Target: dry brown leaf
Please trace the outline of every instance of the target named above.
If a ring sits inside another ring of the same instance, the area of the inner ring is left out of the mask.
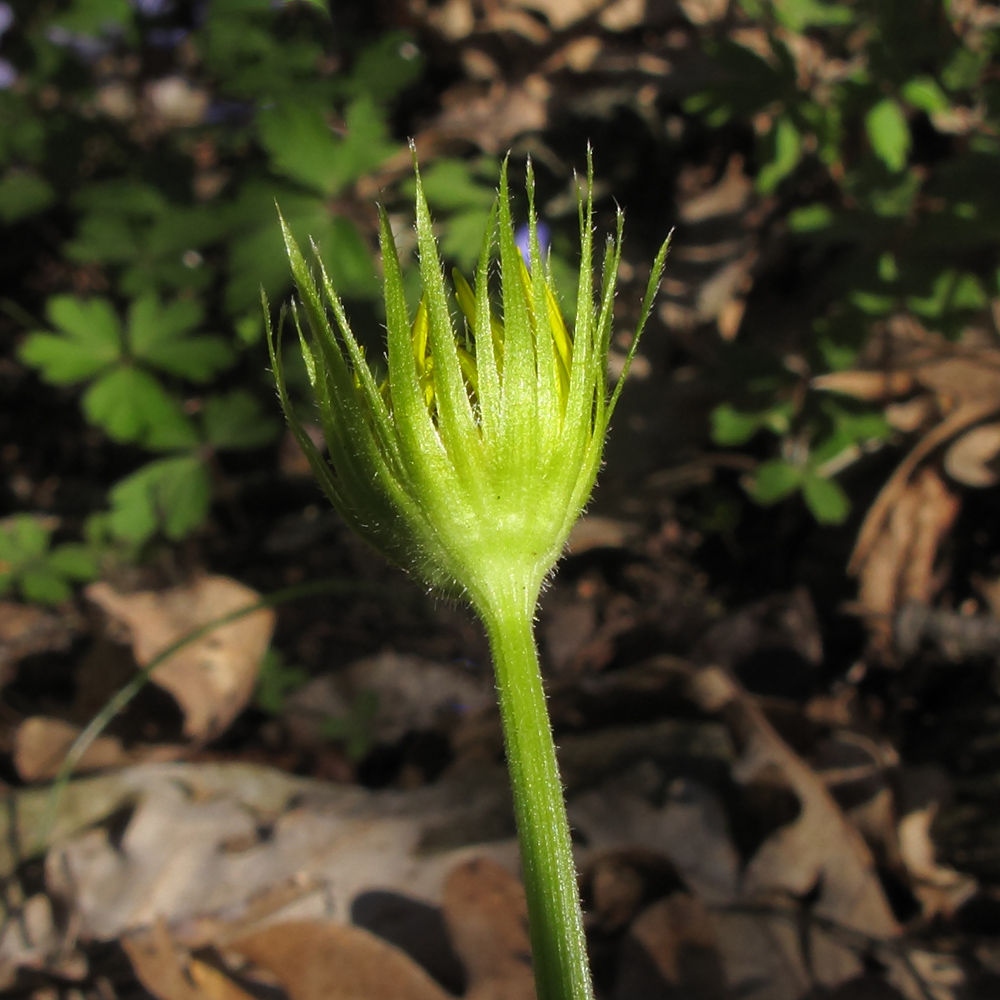
[[[86,961],[82,956],[67,952],[64,932],[57,926],[51,901],[47,896],[40,893],[24,899],[16,880],[11,880],[6,884],[0,904],[0,991],[13,985],[18,968],[44,969],[69,978],[82,978],[86,973]]]
[[[388,651],[381,654],[354,662],[343,672],[347,693],[354,698],[365,692],[372,692],[377,698],[377,710],[372,723],[372,738],[379,742],[394,743],[412,731],[435,729],[467,712],[477,712],[495,704],[495,693],[491,676],[473,673],[455,664],[438,663]]]
[[[18,727],[14,737],[14,762],[19,774],[25,781],[32,782],[50,779],[56,775],[67,752],[81,731],[78,727],[58,719],[40,716],[25,719]],[[130,762],[130,756],[116,737],[103,736],[93,740],[74,770],[78,773],[123,765]]]
[[[866,588],[883,596],[873,603],[861,600],[868,611],[893,612],[897,606],[883,597],[896,588],[905,571],[896,558],[896,573],[887,573],[887,552],[908,548],[899,542],[901,521],[912,520],[912,512],[901,518],[892,514],[897,505],[912,506],[905,498],[912,480],[926,459],[939,447],[950,444],[946,454],[946,467],[955,480],[967,485],[988,485],[996,481],[996,474],[987,465],[1000,449],[1000,425],[975,426],[1000,412],[1000,351],[977,342],[974,330],[957,346],[927,331],[913,317],[901,314],[892,318],[868,347],[869,362],[877,362],[877,368],[834,373],[818,377],[811,382],[815,388],[844,393],[860,399],[885,402],[889,423],[903,430],[917,430],[936,413],[941,415],[939,421],[924,434],[887,481],[869,510],[861,529],[848,568],[852,574],[880,578],[874,588],[870,580]],[[922,551],[925,564],[914,572],[926,577],[927,552]],[[917,392],[914,398],[898,403],[891,399]],[[870,567],[873,557],[878,565]]]
[[[895,501],[884,527],[869,548],[865,559],[859,568],[859,603],[870,616],[869,624],[874,648],[883,655],[888,655],[892,634],[891,615],[909,600],[929,605],[938,587],[934,570],[938,547],[951,528],[959,511],[960,502],[932,467],[925,467]]]
[[[56,829],[58,841],[45,858],[47,886],[72,913],[81,937],[108,941],[162,917],[174,925],[225,912],[242,912],[250,901],[279,886],[313,884],[315,889],[292,902],[295,917],[325,917],[347,921],[357,894],[380,888],[436,902],[447,873],[473,850],[512,867],[516,864],[516,842],[504,819],[510,797],[502,767],[407,794],[378,793],[308,781],[262,767],[231,765],[138,765],[69,785]],[[45,807],[44,790],[28,795],[17,811],[20,843],[33,843]],[[112,839],[100,819],[127,809],[130,817],[121,835]]]
[[[682,995],[697,997],[701,1000],[722,1000],[728,992],[717,939],[717,925],[705,906],[699,899],[685,893],[675,893],[649,906],[631,925],[630,934],[646,951],[662,978]]]
[[[453,41],[466,37],[473,29],[475,25],[475,15],[469,0],[446,0],[445,3],[428,11],[428,23],[446,38]]]
[[[996,484],[1000,476],[993,466],[1000,450],[1000,423],[988,423],[971,429],[964,434],[947,449],[944,458],[944,468],[952,478],[965,485],[975,487],[988,487]]]
[[[832,379],[864,375],[873,383],[881,378],[888,393],[903,393],[919,387],[931,393],[943,418],[923,436],[893,473],[870,508],[860,531],[849,565],[849,572],[860,573],[894,505],[899,502],[911,478],[925,459],[939,447],[955,439],[1000,410],[1000,352],[988,349],[976,350],[958,348],[928,334],[909,317],[896,317],[889,325],[887,334],[889,358],[885,372],[845,373],[813,380],[818,387],[846,391]]]
[[[138,978],[146,989],[160,1000],[254,1000],[253,996],[242,989],[232,980],[217,969],[191,956],[172,941],[166,923],[158,920],[152,928],[121,937],[121,944],[129,959]]]
[[[502,867],[484,858],[476,858],[454,868],[445,884],[442,903],[446,922],[455,951],[463,959],[470,982],[466,1000],[534,1000],[535,995],[525,895],[521,883]]]
[[[847,370],[814,377],[811,381],[812,387],[819,390],[836,392],[860,400],[872,402],[880,402],[892,396],[903,395],[911,391],[915,385],[913,375],[907,371],[891,372],[887,371]]]
[[[900,855],[912,880],[912,890],[921,904],[925,918],[929,919],[939,915],[949,919],[957,909],[975,893],[977,887],[975,879],[937,862],[935,849],[931,835],[931,827],[937,812],[937,803],[930,803],[922,808],[911,811],[899,821],[898,832]]]
[[[932,397],[924,395],[915,397],[904,402],[887,404],[884,409],[886,419],[890,426],[899,431],[906,433],[913,433],[929,422],[937,415],[937,407]]]
[[[228,944],[228,949],[238,953],[275,976],[291,1000],[449,1000],[449,996],[425,971],[403,952],[367,931],[357,927],[317,922],[291,922],[273,926]]]
[[[150,680],[173,695],[185,714],[185,734],[197,740],[208,740],[224,731],[252,696],[259,668],[273,632],[275,614],[271,608],[261,608],[215,630],[184,647],[156,668]],[[135,660],[142,666],[194,630],[218,618],[258,603],[258,593],[230,578],[207,575],[191,585],[160,592],[119,593],[103,582],[89,585],[85,595],[109,615],[129,627]]]
[[[706,711],[721,712],[732,729],[738,733],[743,754],[732,770],[735,780],[743,785],[781,780],[799,800],[799,815],[768,836],[748,862],[743,875],[742,898],[772,900],[778,894],[794,900],[816,891],[813,913],[834,923],[880,940],[896,937],[900,930],[883,891],[872,855],[860,835],[848,822],[820,778],[783,742],[755,702],[725,672],[711,667],[692,676],[692,694]],[[816,981],[831,987],[861,970],[855,954],[832,938],[815,932],[812,959]]]
[[[754,193],[753,183],[744,171],[745,163],[742,157],[732,156],[722,177],[716,184],[680,198],[678,206],[679,219],[686,224],[695,224],[724,216],[737,215],[745,211],[751,203]],[[696,177],[692,174],[681,179],[681,187],[698,185]]]
[[[508,6],[536,12],[544,15],[550,26],[556,31],[561,31],[591,15],[605,4],[606,0],[505,0]]]
[[[647,16],[647,5],[646,0],[614,0],[602,9],[598,17],[598,21],[603,28],[615,32],[625,31],[643,24]]]
[[[79,727],[58,719],[36,716],[25,720],[18,728],[14,737],[14,762],[19,774],[25,781],[34,782],[54,779],[58,773],[66,754],[82,731]],[[74,769],[75,774],[146,762],[150,763],[175,761],[185,754],[185,747],[173,744],[141,744],[127,750],[116,737],[102,736],[91,742]]]
[[[701,26],[711,24],[723,19],[726,15],[729,5],[729,0],[679,0],[679,4],[688,20],[693,24]]]
[[[536,17],[524,10],[498,4],[488,14],[486,25],[491,32],[508,32],[519,36],[536,45],[542,45],[548,42],[551,36],[550,30]]]
[[[510,85],[497,81],[485,92],[471,92],[462,86],[447,93],[441,100],[445,107],[434,123],[431,131],[439,137],[472,141],[487,153],[497,153],[507,148],[512,139],[526,132],[538,131],[544,127],[548,118],[547,105],[550,87],[543,77],[534,74],[518,84]]]
[[[10,680],[16,663],[24,657],[44,652],[68,649],[80,625],[68,616],[34,605],[27,605],[9,601],[0,601],[0,688]]]

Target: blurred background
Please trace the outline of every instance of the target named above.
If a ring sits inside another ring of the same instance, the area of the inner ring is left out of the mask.
[[[275,309],[291,295],[275,203],[301,242],[314,241],[372,358],[382,354],[376,202],[388,209],[404,262],[414,260],[412,138],[448,265],[472,272],[503,159],[510,152],[516,211],[524,215],[524,161],[532,159],[553,274],[572,317],[578,233],[576,190],[592,145],[598,233],[612,231],[617,205],[626,218],[615,331],[631,329],[657,245],[675,231],[664,283],[616,418],[599,490],[544,601],[538,629],[559,732],[581,734],[709,711],[672,701],[621,693],[614,679],[663,657],[724,666],[816,775],[837,767],[846,810],[878,801],[860,821],[893,920],[947,940],[969,960],[964,989],[1000,968],[999,953],[975,951],[1000,925],[1000,700],[995,669],[1000,627],[1000,6],[969,0],[4,0],[0,9],[0,775],[13,790],[52,778],[72,738],[167,639],[277,589],[328,579],[336,592],[285,603],[252,642],[232,684],[200,686],[188,676],[146,687],[110,728],[91,770],[155,759],[251,761],[367,789],[425,787],[472,761],[500,760],[484,639],[464,609],[437,601],[364,552],[325,503],[279,414],[264,342],[261,288]],[[739,814],[772,830],[789,820],[771,798]],[[305,373],[289,353],[292,388],[309,420]],[[919,813],[920,839],[901,848],[901,820]],[[622,365],[630,337],[616,331],[611,364]],[[834,996],[802,989],[760,996]]]

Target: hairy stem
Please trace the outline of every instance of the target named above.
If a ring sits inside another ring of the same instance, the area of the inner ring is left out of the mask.
[[[569,828],[532,626],[538,588],[511,583],[503,594],[495,594],[488,607],[479,609],[486,628],[492,653],[519,839],[538,1000],[592,1000],[593,995]]]

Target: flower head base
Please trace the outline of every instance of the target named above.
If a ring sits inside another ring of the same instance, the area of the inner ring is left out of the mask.
[[[318,285],[285,223],[281,222],[300,301],[291,307],[328,448],[328,460],[320,454],[294,415],[283,378],[279,352],[268,325],[268,340],[282,404],[292,428],[332,504],[363,537],[394,561],[437,588],[464,594],[480,612],[519,592],[531,613],[541,582],[553,566],[595,483],[608,427],[626,372],[609,394],[606,377],[615,283],[621,250],[622,219],[605,249],[599,293],[594,288],[591,183],[580,206],[581,260],[576,317],[570,334],[540,250],[530,163],[528,177],[530,267],[515,244],[505,163],[473,285],[456,273],[453,294],[465,323],[457,329],[418,170],[416,200],[416,229],[423,294],[414,320],[408,314],[399,262],[388,219],[380,212],[389,373],[380,385],[353,334],[341,301],[320,263]],[[654,262],[632,350],[651,309],[668,247],[665,242]],[[501,320],[492,309],[489,282],[492,261],[499,258]]]

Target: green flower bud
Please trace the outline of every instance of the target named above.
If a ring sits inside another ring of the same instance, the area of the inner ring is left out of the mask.
[[[608,425],[657,289],[669,240],[655,260],[625,369],[610,392],[606,380],[616,276],[621,254],[622,214],[604,252],[602,278],[596,296],[592,264],[592,167],[588,156],[587,197],[580,200],[581,259],[576,314],[571,334],[560,310],[558,296],[539,247],[532,170],[528,164],[530,264],[526,265],[515,243],[505,162],[473,285],[456,272],[452,290],[447,287],[418,170],[416,189],[416,229],[423,294],[415,317],[409,317],[396,249],[385,211],[380,212],[387,337],[387,376],[380,383],[366,360],[331,281],[318,260],[318,283],[283,219],[284,237],[300,299],[291,308],[329,453],[325,458],[308,437],[293,411],[268,318],[268,341],[282,405],[293,431],[327,495],[344,518],[380,552],[435,588],[466,597],[481,614],[514,599],[531,613],[542,582],[553,567],[595,484]],[[499,259],[499,316],[491,303],[490,277],[494,260]]]

